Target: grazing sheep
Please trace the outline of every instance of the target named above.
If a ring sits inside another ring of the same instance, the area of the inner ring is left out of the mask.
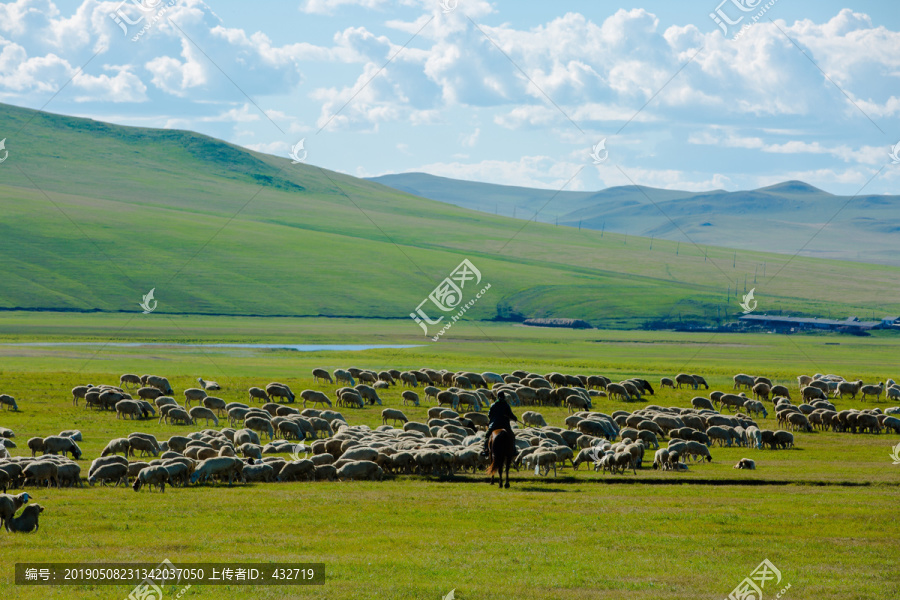
[[[242,469],[242,475],[244,482],[272,482],[275,478],[275,470],[271,465],[264,463],[248,465]]]
[[[217,456],[203,460],[191,476],[190,481],[192,485],[205,482],[212,477],[228,477],[228,485],[231,486],[236,478],[240,478],[244,464],[240,459],[233,457],[219,457]]]
[[[135,456],[135,451],[139,451],[143,457],[148,454],[155,456],[159,456],[160,448],[154,437],[147,435],[131,434],[128,439],[129,443],[129,453],[131,456]]]
[[[684,385],[689,385],[693,389],[697,390],[697,383],[693,376],[685,373],[679,373],[675,378],[676,388],[680,388]]]
[[[736,375],[733,377],[734,383],[734,389],[739,389],[745,387],[749,390],[757,383],[756,378],[750,375],[745,374],[741,373]]]
[[[201,378],[198,378],[198,382],[203,390],[212,391],[218,391],[222,389],[220,385],[214,381],[205,381]]]
[[[244,420],[244,427],[253,431],[264,432],[268,435],[269,439],[274,439],[274,430],[271,422],[261,417],[252,416],[254,417],[249,417]]]
[[[142,469],[138,474],[135,479],[133,486],[134,491],[138,492],[143,485],[147,485],[151,491],[155,484],[162,494],[164,492],[166,483],[169,479],[169,472],[164,466],[149,466]]]
[[[420,406],[419,396],[414,392],[410,390],[404,390],[401,395],[404,406],[411,403],[415,406]]]
[[[715,410],[711,400],[703,397],[694,397],[691,401],[691,405],[695,408],[699,410]]]
[[[130,387],[141,386],[141,381],[140,377],[134,374],[124,374],[120,376],[120,385]],[[131,384],[130,386],[127,384]]]
[[[345,383],[351,386],[355,386],[355,381],[351,373],[345,370],[341,369],[336,369],[333,373],[335,383],[339,385],[342,383]]]
[[[738,461],[738,463],[732,468],[737,469],[744,469],[755,470],[755,461],[747,458],[743,458]]]
[[[9,524],[9,529],[11,532],[30,533],[38,530],[39,526],[38,520],[40,514],[45,510],[40,504],[33,504],[25,507],[21,515],[13,518]]]
[[[125,438],[117,438],[110,441],[101,453],[101,457],[104,457],[121,453],[126,457],[128,456],[130,448],[130,441]]]
[[[333,405],[327,395],[322,392],[309,389],[301,391],[300,396],[303,400],[303,406],[306,407],[308,401],[314,404],[326,404],[329,408]]]
[[[314,381],[317,382],[321,379],[332,385],[334,382],[331,376],[327,370],[319,368],[315,368],[311,371],[314,377]]]
[[[387,420],[392,420],[396,426],[397,421],[404,423],[408,423],[408,419],[402,411],[394,409],[387,408],[382,411],[382,420],[383,424],[387,424]]]
[[[270,398],[266,391],[258,387],[252,387],[248,389],[249,397],[249,401],[252,401],[254,398],[259,399],[265,402],[269,402]]]
[[[155,387],[167,395],[174,395],[174,391],[166,378],[151,375],[147,375],[145,380],[142,376],[142,385],[153,387]]]
[[[132,420],[142,417],[144,413],[141,407],[137,402],[130,400],[120,400],[115,405],[116,415],[117,419],[122,418],[123,420],[126,416],[130,416]]]
[[[197,406],[190,409],[188,413],[195,422],[205,418],[207,426],[209,424],[209,420],[213,420],[215,426],[218,426],[218,419],[214,412],[207,408],[201,406]]]
[[[540,413],[532,411],[526,411],[522,413],[522,422],[524,426],[536,427],[537,428],[545,427],[548,425]]]
[[[277,479],[280,481],[311,481],[315,480],[316,466],[310,459],[300,459],[302,460],[291,461],[284,465],[279,474]]]
[[[267,385],[265,390],[269,397],[274,400],[274,399],[279,398],[279,403],[281,398],[286,399],[287,403],[293,403],[295,400],[295,395],[287,385],[280,383],[274,382]]]
[[[11,396],[4,394],[0,394],[0,406],[5,406],[3,405],[10,407],[6,410],[13,410],[18,411],[18,407],[14,398]]]
[[[665,387],[669,387],[673,389],[675,388],[675,383],[673,379],[668,377],[662,377],[660,380],[660,389]]]
[[[115,481],[115,488],[121,483],[128,486],[128,467],[119,463],[113,463],[101,466],[91,472],[88,479],[88,483],[92,486],[99,482],[105,487],[108,482]]]
[[[343,465],[337,469],[336,476],[338,480],[374,480],[381,481],[383,478],[383,470],[376,463],[369,461],[352,461]]]
[[[44,454],[61,454],[64,456],[69,453],[75,461],[82,457],[82,451],[72,438],[63,436],[50,436],[43,439],[43,450]]]
[[[771,392],[771,386],[763,382],[759,382],[752,387],[752,391],[754,396],[757,400],[768,400]]]
[[[789,391],[787,387],[782,385],[775,385],[771,387],[770,393],[774,397],[784,397],[790,399],[790,395]]]
[[[189,388],[184,390],[184,394],[186,402],[185,406],[188,408],[191,406],[191,401],[195,401],[200,402],[208,395],[205,390],[196,388]]]

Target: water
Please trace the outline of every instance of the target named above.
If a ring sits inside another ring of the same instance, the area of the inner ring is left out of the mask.
[[[202,344],[168,343],[145,343],[137,342],[133,343],[111,342],[107,343],[101,342],[27,342],[23,343],[0,343],[0,346],[46,346],[50,347],[79,346],[118,347],[175,347],[198,348],[231,348],[254,349],[282,349],[306,352],[319,351],[358,351],[374,349],[402,349],[418,347],[421,345],[358,344],[248,344],[226,343]]]

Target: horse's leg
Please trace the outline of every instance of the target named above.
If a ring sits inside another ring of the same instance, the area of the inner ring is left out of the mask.
[[[510,487],[509,482],[509,471],[511,462],[511,456],[508,456],[505,462],[506,476],[505,488],[507,489]]]

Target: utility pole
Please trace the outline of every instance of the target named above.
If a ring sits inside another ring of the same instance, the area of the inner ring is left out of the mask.
[[[736,251],[734,252],[733,261],[733,268],[737,267],[736,266]]]

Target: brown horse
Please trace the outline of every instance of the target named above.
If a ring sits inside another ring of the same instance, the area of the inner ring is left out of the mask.
[[[499,478],[499,489],[509,488],[509,472],[510,466],[517,454],[513,434],[504,429],[492,431],[489,446],[490,453],[492,461],[487,473],[491,476],[490,483],[493,485],[495,473]],[[503,472],[504,466],[506,473],[506,481],[504,486],[504,479]]]

